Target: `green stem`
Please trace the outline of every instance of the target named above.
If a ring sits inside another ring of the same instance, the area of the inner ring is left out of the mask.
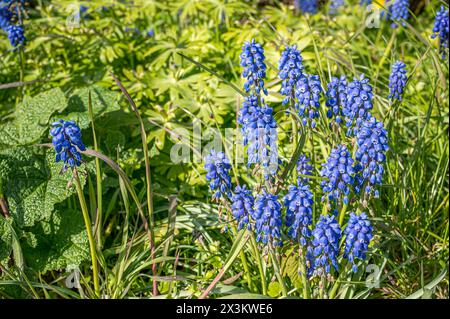
[[[92,231],[92,226],[82,187],[76,169],[73,174],[76,183],[76,187],[81,207],[88,237],[91,257],[92,261],[93,274],[94,286],[96,297],[100,297],[100,290],[98,274],[97,258],[97,254],[95,242],[94,237]]]
[[[266,278],[264,272],[264,268],[263,270],[261,255],[259,252],[255,238],[253,232],[250,237],[252,249],[253,249],[254,257],[257,262],[258,270],[259,270],[261,283],[262,289],[262,293],[263,295],[267,295],[267,285]]]
[[[94,232],[97,239],[97,244],[100,250],[102,245],[102,236],[101,232],[103,219],[102,212],[102,180],[100,160],[99,158],[95,158],[96,174],[97,207],[96,220],[95,224],[96,226],[95,232]],[[91,92],[89,90],[89,101],[88,108],[91,124],[93,136],[94,149],[98,152],[99,151],[98,144],[98,139],[96,134],[92,104]]]
[[[309,281],[307,277],[306,270],[306,262],[302,249],[300,249],[299,254],[299,261],[300,269],[303,285],[303,299],[310,299],[311,297],[310,292],[310,288]]]
[[[321,299],[325,299],[325,293],[324,295],[325,290],[326,280],[326,275],[324,274],[323,273],[320,280],[319,297]]]
[[[342,226],[344,221],[345,213],[348,206],[347,204],[344,204],[339,214],[339,222],[340,226]]]
[[[247,282],[249,288],[249,292],[253,290],[253,284],[252,282],[250,268],[249,268],[246,256],[244,250],[241,250],[240,253],[240,257],[243,264],[244,271]],[[238,232],[236,226],[232,224],[231,227],[234,234],[236,236]],[[231,219],[230,213],[229,209],[227,209],[227,213],[229,217],[230,221]]]
[[[269,253],[274,267],[275,273],[275,275],[281,286],[282,292],[283,297],[286,297],[288,293],[287,290],[286,286],[281,275],[280,268],[278,261],[275,255],[275,252],[271,246],[269,249]]]
[[[346,270],[347,266],[348,263],[346,259],[343,259],[342,264],[341,266],[342,270],[334,285],[333,286],[332,290],[331,290],[329,298],[332,299],[334,299],[336,295],[338,289],[340,285],[342,277],[344,277],[347,272]]]

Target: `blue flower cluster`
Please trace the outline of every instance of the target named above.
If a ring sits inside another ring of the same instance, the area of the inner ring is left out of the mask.
[[[377,121],[375,117],[371,117],[363,123],[362,127],[357,136],[357,148],[355,156],[357,163],[354,170],[358,173],[356,177],[355,189],[358,194],[365,183],[365,191],[368,195],[373,193],[375,197],[379,197],[379,191],[373,188],[376,185],[381,185],[382,181],[382,175],[384,171],[383,165],[386,159],[386,153],[389,148],[388,143],[387,131],[384,127],[382,122]]]
[[[314,128],[316,124],[315,119],[319,117],[320,98],[322,91],[319,75],[307,75],[299,79],[295,93],[298,103],[296,104],[300,117],[302,117],[302,121],[303,125],[310,124],[311,128]]]
[[[22,1],[8,0],[2,0],[0,3],[0,28],[7,33],[8,38],[12,46],[16,48],[20,45],[24,45],[26,41],[23,26],[14,24],[12,22],[14,14],[18,11],[23,4]]]
[[[238,116],[238,122],[241,126],[241,131],[243,135],[243,144],[247,145],[248,165],[257,164],[262,164],[265,178],[275,175],[278,169],[278,151],[277,142],[278,138],[277,127],[277,123],[273,115],[273,110],[265,104],[259,93],[262,91],[267,94],[267,92],[264,87],[264,82],[266,66],[264,63],[264,51],[261,45],[252,40],[252,42],[245,42],[241,56],[241,66],[245,67],[242,75],[248,79],[244,86],[247,92],[252,91],[251,95],[245,98]]]
[[[331,150],[331,153],[328,158],[321,171],[321,176],[327,178],[321,182],[321,186],[328,199],[334,201],[339,201],[343,196],[343,202],[348,205],[348,196],[350,193],[351,187],[354,183],[355,170],[354,169],[354,161],[352,158],[350,153],[345,145],[338,145],[337,147]],[[323,200],[326,198],[324,194]]]
[[[243,187],[237,186],[235,187],[234,194],[231,199],[232,203],[231,208],[233,216],[237,220],[238,224],[238,230],[239,230],[245,227],[250,230],[251,228],[251,221],[250,219],[253,214],[254,198],[250,189],[247,189],[246,185],[241,186]]]
[[[337,124],[340,124],[342,121],[343,111],[343,107],[347,101],[347,81],[345,76],[341,76],[340,78],[332,77],[331,82],[327,84],[326,101],[326,105],[329,109],[327,111],[327,117],[330,119],[334,119]]]
[[[49,134],[52,136],[52,143],[56,152],[56,163],[61,161],[64,163],[62,171],[66,171],[68,167],[74,168],[76,166],[81,166],[82,158],[80,151],[87,150],[81,139],[81,131],[74,121],[68,121],[60,120],[57,122],[53,123]]]
[[[336,220],[334,216],[326,216],[322,215],[312,233],[313,238],[311,244],[308,248],[308,252],[307,256],[309,261],[308,274],[311,276],[321,276],[326,273],[330,273],[332,267],[336,270],[338,270],[338,265],[337,258],[339,254],[339,242],[341,238],[341,229],[339,224]]]
[[[247,146],[248,140],[245,132],[247,131],[247,126],[254,124],[254,114],[256,114],[258,109],[260,108],[259,103],[259,98],[255,95],[251,95],[244,98],[243,104],[238,113],[238,117],[237,121],[241,126],[241,131],[243,135],[244,139],[243,144]]]
[[[263,167],[266,180],[270,176],[276,174],[278,167],[278,151],[277,142],[278,138],[277,131],[277,123],[274,118],[272,109],[266,105],[262,107],[251,108],[254,112],[249,114],[245,121],[246,122],[244,134],[244,145],[247,145],[248,165],[261,163]]]
[[[372,4],[372,0],[360,0],[360,6],[366,6]]]
[[[257,197],[253,216],[252,216],[255,221],[255,231],[257,235],[256,240],[264,244],[268,244],[270,243],[274,246],[282,246],[281,237],[282,218],[281,211],[281,205],[278,200],[278,196],[270,193],[268,193],[264,188],[261,193]]]
[[[12,14],[10,10],[9,11],[9,6],[7,6],[4,2],[0,2],[0,28],[3,29],[4,29],[10,25],[11,17],[12,19]]]
[[[449,11],[447,7],[447,9],[443,6],[441,6],[440,10],[437,12],[433,29],[433,33],[431,36],[432,40],[437,37],[439,38],[439,49],[443,59],[447,58],[446,57],[446,49],[448,49],[449,43]]]
[[[349,260],[352,265],[353,272],[357,272],[357,259],[362,260],[366,260],[366,255],[370,242],[373,237],[373,229],[369,220],[368,219],[366,214],[364,213],[357,215],[354,213],[350,213],[350,218],[344,232],[346,236],[345,240],[344,257]]]
[[[311,232],[309,228],[312,223],[312,214],[313,196],[308,184],[300,184],[297,186],[291,185],[288,190],[288,192],[284,199],[284,205],[286,208],[286,225],[288,228],[288,235],[292,238],[299,241],[302,246],[307,245],[307,240],[311,236]]]
[[[362,74],[359,79],[354,78],[354,81],[348,84],[346,93],[347,97],[346,103],[343,106],[343,113],[346,119],[347,133],[348,136],[356,135],[363,121],[364,121],[370,116],[370,112],[373,107],[372,101],[373,99],[372,87],[369,83],[369,79]]]
[[[297,184],[299,185],[303,183],[307,183],[309,181],[309,177],[304,177],[307,176],[312,176],[313,167],[308,163],[310,163],[310,159],[303,154],[301,154],[297,162],[297,173],[300,175],[305,175],[305,176],[299,176],[297,178]]]
[[[280,59],[279,64],[279,76],[282,81],[282,87],[280,93],[286,97],[281,104],[285,105],[294,99],[296,85],[299,79],[304,76],[303,71],[304,68],[302,62],[303,60],[300,52],[295,45],[293,46],[287,46],[283,52]]]
[[[403,95],[407,80],[406,69],[406,64],[401,61],[397,61],[392,65],[392,69],[389,80],[389,89],[390,87],[389,99],[393,100],[397,100],[401,101]]]
[[[307,157],[301,153],[297,161],[297,184],[289,186],[281,204],[278,186],[275,179],[268,179],[277,172],[271,169],[271,164],[278,166],[277,127],[272,108],[266,105],[260,93],[264,88],[265,69],[263,48],[254,41],[245,43],[241,57],[241,64],[244,68],[243,76],[247,78],[245,89],[249,94],[244,100],[238,115],[238,120],[247,150],[248,164],[262,164],[266,181],[260,180],[258,194],[253,195],[253,190],[244,185],[231,188],[230,165],[223,153],[212,153],[206,160],[207,179],[210,183],[210,188],[215,191],[214,198],[224,197],[231,207],[231,211],[239,230],[244,229],[252,230],[256,235],[257,242],[263,245],[282,246],[282,207],[286,211],[285,220],[287,235],[301,246],[300,252],[306,254],[308,276],[323,276],[330,273],[332,269],[338,270],[339,242],[345,232],[346,238],[344,257],[351,262],[355,271],[357,260],[364,260],[372,235],[372,228],[365,214],[356,215],[352,213],[346,229],[342,231],[335,214],[322,215],[314,228],[313,221],[314,197],[310,183],[314,169]],[[354,158],[345,144],[341,144],[332,149],[320,172],[323,179],[320,183],[323,193],[322,199],[337,204],[348,205],[350,193],[379,196],[375,186],[380,185],[388,144],[387,133],[382,124],[371,115],[373,95],[368,79],[362,75],[348,84],[346,76],[331,79],[326,94],[327,116],[339,125],[344,122],[347,127],[347,134],[356,140]],[[302,119],[303,124],[314,128],[320,105],[322,88],[319,76],[305,74],[301,56],[296,46],[288,46],[282,54],[279,64],[279,76],[282,81],[281,93],[285,97],[282,104],[293,103]],[[405,78],[404,65],[396,64],[395,76],[391,76],[391,93],[398,99],[403,92]],[[324,208],[331,209],[327,202]]]
[[[251,42],[245,42],[242,49],[242,53],[240,55],[241,60],[240,64],[244,69],[241,75],[248,80],[244,84],[245,91],[249,92],[253,89],[255,90],[256,94],[260,94],[261,91],[267,95],[267,91],[264,87],[264,80],[266,76],[266,68],[264,50],[260,44],[255,41],[253,38]]]
[[[302,12],[306,13],[313,14],[317,13],[318,9],[318,0],[295,0],[295,4],[296,8],[299,8]]]
[[[339,8],[343,6],[344,4],[344,0],[331,0],[330,2],[329,9],[329,13],[332,14],[336,14]]]
[[[404,27],[406,25],[405,22],[408,19],[409,15],[409,0],[393,0],[393,1],[389,6],[388,8],[387,19],[392,21],[391,27],[396,28],[400,22]]]
[[[205,170],[207,171],[206,178],[210,182],[209,186],[212,191],[215,191],[213,195],[213,199],[219,199],[224,196],[231,197],[230,189],[231,191],[231,179],[230,175],[231,165],[229,160],[223,152],[216,152],[215,150],[211,150],[210,154],[205,157]]]

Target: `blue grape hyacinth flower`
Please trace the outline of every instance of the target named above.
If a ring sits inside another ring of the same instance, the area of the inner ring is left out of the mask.
[[[282,53],[279,63],[279,76],[282,81],[282,84],[280,93],[285,96],[282,103],[284,105],[295,99],[295,91],[296,85],[298,81],[303,75],[303,70],[304,68],[302,62],[303,60],[300,52],[295,45],[293,46],[287,46],[286,48]]]
[[[408,19],[409,15],[409,0],[393,0],[393,1],[389,6],[387,16],[386,14],[387,19],[392,21],[391,28],[395,28],[400,24],[404,26],[406,25],[405,22]]]
[[[299,9],[303,12],[305,13],[314,14],[318,12],[318,0],[295,0],[294,5],[295,3],[295,7]]]
[[[338,9],[343,6],[344,6],[344,0],[331,0],[330,2],[329,9],[329,13],[333,15],[337,13]]]
[[[238,231],[245,227],[250,230],[251,228],[251,221],[250,219],[253,214],[254,198],[250,189],[247,189],[246,185],[241,186],[236,186],[234,191],[234,195],[232,197],[232,203],[231,207],[232,213],[234,217],[238,223]]]
[[[328,108],[327,113],[327,117],[331,120],[335,119],[333,120],[338,124],[342,123],[343,111],[343,106],[347,100],[347,81],[345,76],[341,76],[340,78],[332,77],[331,82],[327,84],[326,101],[326,105]]]
[[[24,30],[22,26],[16,25],[10,25],[4,30],[7,32],[9,41],[14,48],[18,47],[20,45],[24,45],[26,40],[26,39],[24,35]]]
[[[373,96],[372,87],[369,83],[369,79],[362,74],[359,79],[355,78],[352,82],[348,84],[346,95],[347,100],[343,107],[343,113],[345,117],[347,129],[347,135],[352,137],[356,135],[363,121],[364,121],[368,118],[373,107]]]
[[[439,50],[442,55],[442,58],[445,59],[446,57],[446,51],[449,46],[449,11],[447,7],[447,9],[443,6],[441,6],[440,10],[437,12],[435,20],[433,29],[433,33],[431,36],[432,40],[437,37],[439,38]]]
[[[0,28],[4,30],[10,25],[11,21],[12,15],[8,7],[1,3],[0,4]]]
[[[356,162],[355,169],[357,173],[356,178],[355,189],[358,194],[361,191],[364,184],[366,185],[364,190],[369,195],[373,193],[375,198],[379,196],[379,191],[373,188],[377,185],[381,185],[384,169],[383,165],[386,160],[386,153],[389,148],[387,132],[382,122],[377,121],[375,117],[372,116],[371,118],[364,122],[362,127],[357,136],[357,149],[355,153],[355,158]]]
[[[305,246],[311,235],[310,226],[312,223],[312,214],[313,196],[308,184],[300,184],[297,186],[293,185],[289,186],[288,192],[284,198],[284,205],[286,208],[286,225],[288,228],[288,235],[295,240],[299,240],[301,245]]]
[[[389,80],[389,89],[390,87],[389,99],[393,100],[397,100],[401,101],[403,95],[407,80],[406,69],[406,64],[401,61],[397,61],[392,65],[392,69]]]
[[[75,121],[66,121],[61,119],[62,120],[52,123],[52,127],[50,130],[50,134],[52,137],[52,143],[56,152],[56,162],[62,161],[64,164],[62,169],[63,173],[69,167],[73,168],[82,164],[82,157],[80,151],[85,151],[86,148],[81,138],[81,129],[77,126]]]
[[[373,229],[370,222],[367,217],[366,213],[362,213],[358,215],[352,212],[348,223],[344,231],[345,236],[346,234],[345,243],[344,254],[344,258],[348,259],[352,266],[353,272],[357,273],[357,261],[359,260],[364,261],[366,258],[366,254],[368,250],[368,247],[373,237]]]
[[[310,179],[305,176],[312,176],[313,167],[310,164],[310,159],[303,154],[301,154],[297,162],[297,173],[300,175],[306,175],[304,176],[298,176],[297,180],[297,184],[300,185],[300,184],[309,182]]]
[[[302,119],[302,123],[306,126],[309,122],[311,128],[314,128],[316,124],[315,119],[319,117],[320,98],[322,91],[319,75],[307,75],[302,77],[301,77],[297,83],[297,87],[295,92],[295,96],[298,102],[297,107],[299,115]]]
[[[223,152],[216,152],[215,150],[211,150],[209,155],[205,156],[205,169],[207,173],[205,178],[210,182],[209,186],[212,191],[214,191],[213,195],[213,199],[219,199],[225,196],[231,197],[231,179],[230,175],[231,165],[229,160]]]
[[[360,6],[366,6],[372,4],[372,0],[360,0]]]
[[[282,246],[281,237],[282,217],[281,212],[281,205],[278,200],[278,196],[270,193],[269,194],[264,188],[261,193],[257,197],[255,204],[254,213],[252,217],[255,222],[256,241],[265,245]]]
[[[252,112],[246,119],[245,130],[243,131],[244,139],[244,145],[247,145],[248,165],[261,163],[263,167],[265,177],[267,180],[270,176],[275,175],[278,169],[278,161],[279,163],[277,140],[278,142],[277,123],[273,115],[273,109],[267,106],[261,107],[252,107],[250,108]]]
[[[240,64],[244,69],[241,75],[248,80],[244,84],[244,88],[246,92],[250,92],[252,88],[255,90],[256,94],[260,94],[261,91],[267,95],[267,91],[264,87],[264,80],[266,76],[266,68],[264,50],[262,46],[254,40],[253,38],[251,42],[245,42],[242,48],[242,52],[240,55]]]
[[[308,274],[311,276],[320,276],[331,273],[332,266],[336,271],[339,268],[337,260],[339,253],[339,242],[342,235],[340,226],[334,216],[326,216],[322,215],[312,233],[313,238],[311,244],[308,248],[308,252],[307,257],[309,261]]]
[[[241,131],[243,135],[244,139],[243,141],[244,145],[247,145],[248,141],[245,133],[248,126],[253,124],[256,120],[256,116],[257,112],[260,108],[259,101],[258,97],[255,95],[251,95],[244,98],[243,104],[238,113],[238,117],[237,121],[241,126]]]
[[[322,189],[325,194],[322,200],[326,198],[332,201],[339,201],[342,197],[344,203],[348,205],[348,196],[350,193],[351,188],[354,183],[355,170],[354,169],[354,161],[352,158],[350,153],[345,145],[338,145],[336,148],[332,149],[326,163],[322,164],[323,168],[320,173],[322,177],[327,178],[321,182]]]

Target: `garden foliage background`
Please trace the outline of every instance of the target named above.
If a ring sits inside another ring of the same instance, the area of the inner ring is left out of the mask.
[[[263,45],[266,53],[268,102],[279,115],[279,146],[282,159],[288,161],[293,152],[290,120],[283,115],[277,66],[284,44],[296,44],[301,51],[306,71],[320,76],[324,89],[330,77],[345,74],[350,78],[365,73],[374,88],[374,113],[384,122],[391,140],[381,197],[372,201],[371,219],[376,230],[368,263],[379,267],[379,287],[365,286],[365,273],[340,296],[358,298],[448,297],[448,209],[449,197],[448,168],[449,159],[448,120],[448,61],[439,54],[437,41],[430,39],[435,13],[444,2],[428,1],[402,26],[394,29],[383,19],[378,28],[365,28],[368,13],[355,1],[350,1],[332,17],[324,6],[315,16],[297,12],[291,2],[218,0],[112,1],[42,1],[28,2],[24,24],[27,41],[23,51],[13,51],[5,34],[0,32],[0,199],[8,203],[8,216],[0,214],[0,297],[76,298],[92,296],[88,242],[77,197],[69,174],[58,174],[62,166],[54,163],[54,150],[31,145],[49,142],[48,124],[59,118],[76,120],[83,131],[83,139],[88,148],[95,148],[118,163],[130,179],[140,203],[146,203],[145,166],[139,122],[110,73],[119,78],[137,105],[146,132],[151,170],[155,251],[151,252],[144,227],[133,200],[113,168],[100,164],[102,190],[98,190],[96,159],[88,157],[81,177],[96,234],[103,296],[116,297],[152,297],[152,268],[156,265],[159,295],[165,297],[198,297],[220,270],[236,254],[232,232],[224,233],[216,205],[211,203],[202,162],[174,163],[170,162],[170,149],[179,141],[177,129],[183,128],[192,133],[194,119],[200,120],[203,129],[236,127],[236,115],[243,99],[237,91],[243,84],[239,60],[242,44],[254,38]],[[223,279],[212,292],[213,296],[248,296],[249,288],[239,258],[229,266]],[[392,105],[388,101],[390,65],[399,58],[406,63],[409,77],[403,102]],[[295,290],[298,279],[297,267],[288,246],[281,250],[281,273]],[[316,154],[316,163],[322,163],[331,149],[324,138],[313,145],[305,144],[306,151]],[[78,267],[83,285],[78,289],[68,289],[66,280]],[[281,290],[276,280],[271,280],[268,293],[272,297],[281,296]],[[235,166],[246,181],[252,182],[251,172],[243,164]],[[257,276],[256,263],[249,256],[250,272]],[[92,95],[93,115],[88,112],[89,91]],[[85,5],[78,22],[75,12],[80,5]],[[95,126],[95,146],[91,118]],[[95,212],[103,211],[100,219]]]

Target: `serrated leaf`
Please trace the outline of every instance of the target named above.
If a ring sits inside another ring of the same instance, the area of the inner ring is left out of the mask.
[[[73,188],[66,187],[71,179],[70,171],[60,175],[62,163],[55,163],[53,150],[44,150],[33,147],[16,147],[0,152],[0,175],[2,180],[3,190],[3,195],[7,198],[9,205],[10,213],[16,224],[19,228],[33,226],[37,221],[49,218],[53,211],[54,205],[64,200],[76,192]],[[82,173],[80,175],[83,185],[85,180]]]
[[[17,108],[14,114],[15,119],[0,126],[0,150],[21,145],[29,145],[37,142],[47,130],[49,126],[50,119],[55,112],[60,112],[65,109],[67,105],[67,101],[64,95],[60,89],[54,89],[38,95],[32,98],[26,98],[22,104]]]
[[[88,240],[83,220],[80,211],[70,210],[61,210],[57,209],[52,214],[49,219],[40,221],[33,227],[27,228],[23,235],[26,239],[22,245],[26,265],[37,271],[45,272],[51,270],[66,268],[69,266],[77,266],[83,261],[89,258]]]

